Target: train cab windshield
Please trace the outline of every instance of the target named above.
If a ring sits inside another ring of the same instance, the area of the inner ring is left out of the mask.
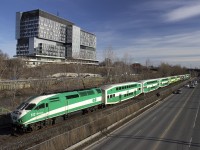
[[[21,110],[25,110],[23,109],[27,110],[31,110],[37,105],[33,103],[22,103],[18,108],[17,106],[18,111],[20,109]]]
[[[29,104],[28,105],[25,109],[26,110],[31,110],[37,105],[33,103],[31,103]]]

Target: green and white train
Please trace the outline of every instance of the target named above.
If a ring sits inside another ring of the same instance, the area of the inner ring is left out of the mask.
[[[159,82],[161,81],[158,79],[151,79],[147,80],[143,80],[138,82],[142,83],[142,93],[147,93],[155,90],[159,88],[160,84]]]
[[[185,75],[182,75],[162,78],[145,80],[134,82],[121,83],[117,84],[106,85],[99,88],[94,88],[69,92],[63,92],[52,94],[36,96],[31,97],[14,110],[11,114],[12,123],[15,130],[29,131],[37,129],[43,126],[55,124],[56,119],[59,117],[63,117],[64,121],[68,116],[70,114],[79,111],[86,112],[105,107],[107,105],[115,104],[124,101],[128,100],[137,96],[143,93],[147,93],[155,90],[160,87],[164,87],[169,85],[180,80],[185,80],[190,78],[189,74]]]
[[[159,87],[164,87],[169,85],[169,78],[160,78],[159,81],[160,79],[159,84],[160,84]]]

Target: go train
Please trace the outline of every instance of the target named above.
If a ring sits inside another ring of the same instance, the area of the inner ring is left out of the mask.
[[[35,96],[29,98],[19,106],[11,113],[12,125],[15,130],[29,131],[35,130],[43,127],[44,126],[51,125],[55,124],[56,118],[61,117],[64,121],[68,116],[68,115],[74,112],[81,111],[85,113],[92,110],[105,107],[107,105],[115,104],[124,101],[128,100],[141,94],[142,93],[147,93],[155,90],[161,87],[164,87],[181,80],[186,80],[190,78],[190,74],[186,74],[184,75],[180,75],[161,78],[144,80],[136,82],[131,82],[105,85],[101,87],[82,90],[73,91],[69,92],[61,92],[59,93]]]

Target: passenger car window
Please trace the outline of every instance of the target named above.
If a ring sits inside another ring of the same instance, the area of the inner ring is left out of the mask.
[[[95,93],[91,90],[89,91],[87,91],[88,96],[89,95],[93,95]]]
[[[77,94],[73,94],[75,95],[69,95],[65,97],[68,99],[78,98],[80,96]]]
[[[101,90],[100,89],[96,89],[97,92],[100,93],[101,93]]]
[[[82,97],[83,96],[87,96],[87,92],[83,91],[85,92],[79,92],[80,96]]]
[[[40,104],[40,105],[36,107],[36,111],[37,110],[45,108],[45,104],[43,103],[44,104]]]

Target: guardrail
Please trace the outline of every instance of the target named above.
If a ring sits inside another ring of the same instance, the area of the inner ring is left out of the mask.
[[[10,80],[0,81],[0,90],[10,90],[17,89],[30,88],[31,86],[32,85],[36,83],[37,82],[41,82],[39,81],[49,83],[55,82],[58,80],[55,78],[44,78],[42,79],[36,79],[20,80]]]
[[[57,78],[46,78],[36,79],[32,79],[16,80],[8,80],[0,81],[0,91],[3,90],[15,90],[27,88],[33,87],[39,83],[43,83],[45,85],[49,85],[62,82],[68,80],[73,80],[79,77],[59,77]],[[89,77],[92,78],[103,78],[101,77]],[[87,76],[86,80],[88,78]],[[81,78],[83,78],[82,76]]]

